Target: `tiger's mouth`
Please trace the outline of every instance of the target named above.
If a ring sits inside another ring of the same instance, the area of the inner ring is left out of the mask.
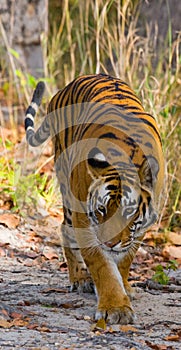
[[[127,249],[134,240],[134,234],[130,233],[130,231],[129,226],[126,226],[125,222],[123,226],[123,227],[117,226],[115,222],[115,226],[116,230],[108,230],[108,227],[105,227],[104,234],[100,237],[99,235],[99,238],[104,245],[107,249],[116,250],[122,251]],[[117,234],[113,234],[117,232]],[[111,235],[110,233],[111,231]]]
[[[127,250],[130,246],[133,240],[132,239],[128,240],[130,241],[122,242],[122,240],[115,241],[114,239],[103,243],[103,246],[105,250],[116,252],[122,252],[127,251]]]
[[[132,247],[139,242],[140,242],[140,238],[142,241],[142,238],[144,234],[145,233],[141,230],[138,232],[137,233],[136,237],[134,237],[134,234],[130,232],[129,233],[127,227],[125,230],[116,236],[111,239],[107,240],[108,241],[101,242],[101,244],[104,250],[114,252],[120,253],[124,253],[128,251]]]
[[[123,247],[121,244],[121,243],[122,242],[118,243],[114,245],[111,246],[104,243],[105,244],[101,244],[103,250],[108,252],[109,253],[119,254],[123,253],[121,254],[127,253],[128,249],[129,251],[130,245],[129,243],[127,247]]]

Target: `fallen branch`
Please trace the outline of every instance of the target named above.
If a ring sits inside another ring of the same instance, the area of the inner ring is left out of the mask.
[[[144,329],[148,329],[153,328],[158,325],[166,325],[170,324],[172,325],[176,325],[180,326],[181,324],[181,322],[172,320],[173,321],[167,320],[161,320],[153,323],[151,323],[144,325]]]
[[[181,286],[172,284],[168,285],[163,285],[151,280],[147,280],[144,282],[137,282],[133,284],[133,286],[142,288],[142,289],[146,290],[150,290],[152,289],[157,290],[161,290],[167,292],[181,292]]]

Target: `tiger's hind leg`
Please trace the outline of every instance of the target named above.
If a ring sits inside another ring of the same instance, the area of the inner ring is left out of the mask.
[[[94,288],[94,284],[92,280],[91,276],[83,259],[80,251],[77,244],[76,240],[74,236],[73,228],[69,226],[62,225],[62,246],[66,261],[68,266],[69,274],[70,286],[71,284],[70,290],[73,291],[84,292],[93,293],[95,292]]]

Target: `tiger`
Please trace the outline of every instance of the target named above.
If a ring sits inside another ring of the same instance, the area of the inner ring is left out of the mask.
[[[135,315],[131,302],[134,295],[134,291],[128,280],[131,264],[148,228],[157,220],[164,183],[164,161],[161,138],[155,118],[145,111],[140,100],[126,82],[118,78],[105,74],[100,73],[81,76],[76,78],[53,96],[48,105],[47,114],[39,128],[35,132],[34,123],[34,118],[41,103],[45,88],[45,84],[41,80],[37,85],[25,116],[25,127],[27,143],[34,148],[51,138],[53,146],[56,175],[62,196],[64,217],[61,228],[63,252],[68,266],[70,286],[71,291],[86,292],[95,292],[97,299],[97,308],[95,312],[95,320],[103,319],[110,324],[116,323],[123,324],[134,323]]]

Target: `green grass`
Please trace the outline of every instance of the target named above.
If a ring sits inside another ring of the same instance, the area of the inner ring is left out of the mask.
[[[173,229],[179,225],[179,217],[181,212],[180,203],[180,175],[179,162],[181,150],[181,132],[180,123],[181,107],[178,102],[180,98],[180,84],[181,78],[180,74],[181,58],[179,54],[180,35],[173,42],[172,37],[171,19],[169,23],[168,34],[165,40],[164,49],[157,51],[152,47],[151,32],[148,23],[145,29],[146,37],[141,36],[138,31],[139,9],[139,1],[124,0],[120,2],[115,0],[105,1],[75,1],[67,0],[62,2],[61,15],[55,12],[50,14],[50,27],[49,38],[42,38],[42,44],[44,55],[44,80],[50,97],[58,88],[62,88],[75,77],[81,74],[93,73],[101,71],[125,79],[138,94],[146,110],[154,115],[158,123],[162,137],[167,173],[167,184],[165,201],[161,213],[161,220],[165,219],[164,224],[165,229]],[[10,116],[10,128],[17,129],[16,119],[11,106],[21,105],[25,110],[31,98],[33,88],[36,84],[37,80],[22,69],[18,55],[9,46],[6,35],[1,26],[1,34],[4,44],[0,49],[1,55],[0,61],[1,67],[1,88],[4,93],[4,105],[8,108]],[[40,192],[41,183],[47,183],[41,174],[21,176],[19,168],[11,164],[10,158],[6,165],[13,173],[17,172],[19,191],[25,193],[29,185],[32,193]],[[11,184],[11,194],[15,207],[19,205],[16,196],[13,192],[13,185]],[[45,112],[45,102],[44,98],[42,112]],[[47,195],[49,203],[53,196]],[[0,116],[3,124],[3,115]],[[8,175],[5,181],[9,182]],[[34,188],[33,181],[37,184]]]
[[[170,281],[170,279],[169,275],[170,271],[174,271],[177,270],[178,266],[178,264],[176,260],[170,260],[165,267],[165,268],[160,264],[155,267],[155,272],[153,276],[152,275],[152,280],[158,283],[163,285],[167,285]]]
[[[26,166],[23,162],[19,163],[16,162],[14,156],[14,144],[6,139],[5,143],[0,137],[0,148],[4,150],[1,154],[0,159],[0,177],[1,181],[0,188],[0,199],[4,202],[9,202],[12,211],[19,212],[22,216],[26,215],[31,212],[32,213],[37,211],[37,208],[41,209],[42,207],[47,210],[51,207],[55,209],[57,206],[61,206],[59,191],[57,189],[55,176],[49,177],[46,173],[42,174],[40,172],[34,171],[27,173]]]

